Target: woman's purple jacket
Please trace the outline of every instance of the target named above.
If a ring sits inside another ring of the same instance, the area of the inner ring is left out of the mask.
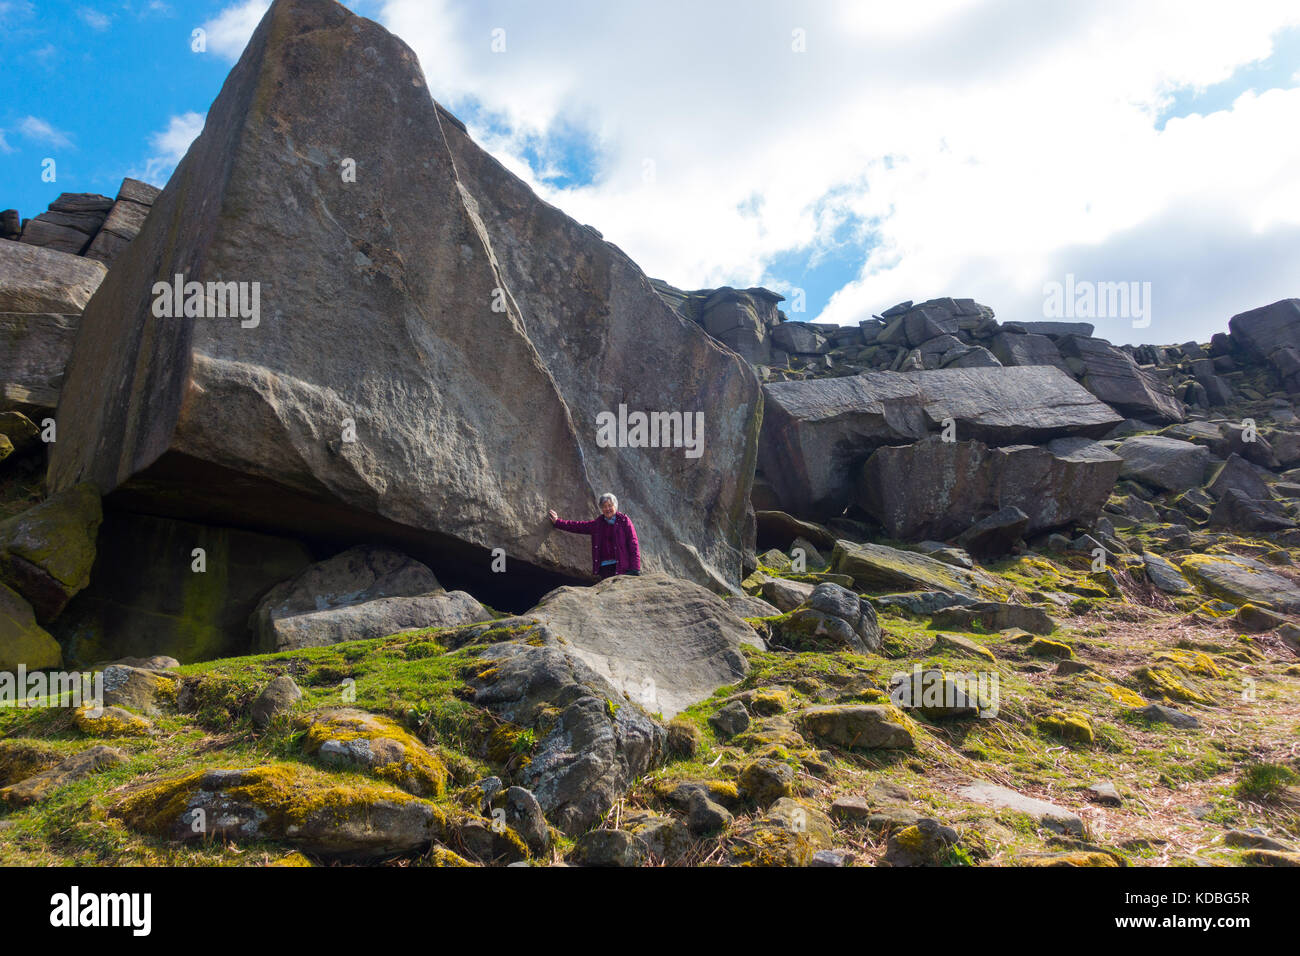
[[[606,521],[603,516],[589,521],[557,519],[553,527],[569,532],[590,535],[592,539],[592,549],[593,575],[599,576],[601,547],[602,542],[612,541],[612,550],[616,559],[615,574],[641,570],[641,560],[638,539],[631,519],[624,513],[617,511],[613,525]]]

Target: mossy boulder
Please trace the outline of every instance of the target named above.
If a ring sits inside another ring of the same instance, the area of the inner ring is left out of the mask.
[[[1213,699],[1186,683],[1171,668],[1153,665],[1146,665],[1135,670],[1132,677],[1150,695],[1180,702],[1210,705],[1214,703]]]
[[[310,855],[346,859],[372,859],[412,852],[427,847],[446,833],[446,815],[438,807],[394,787],[333,776],[298,763],[280,762],[253,767],[200,770],[133,788],[109,812],[135,831],[184,843],[211,839],[235,841],[266,840],[287,843]]]
[[[0,803],[6,803],[12,806],[24,806],[42,801],[53,792],[94,772],[126,762],[127,756],[121,750],[103,745],[96,745],[63,759],[57,764],[0,790]]]
[[[1036,637],[1027,644],[1025,652],[1031,656],[1057,659],[1073,657],[1073,649],[1066,643],[1039,637]]]
[[[73,714],[74,724],[84,735],[103,738],[139,736],[146,736],[154,733],[154,726],[150,721],[120,707],[108,706],[97,708],[87,705],[76,709]]]
[[[939,865],[950,860],[959,838],[957,831],[930,818],[922,818],[913,824],[894,831],[889,837],[884,860],[892,866],[922,866]]]
[[[88,585],[95,556],[96,537],[102,518],[99,492],[92,484],[82,483],[51,497],[42,503],[0,523],[0,578],[29,601],[39,621],[48,622],[59,614],[71,598]]]
[[[826,705],[807,708],[798,714],[798,723],[805,734],[836,746],[852,750],[891,749],[913,749],[915,745],[909,719],[897,708],[891,705]]]
[[[57,641],[37,623],[32,606],[19,594],[0,581],[0,671],[16,671],[20,664],[29,670],[56,668],[62,664],[62,650]]]
[[[304,751],[329,765],[356,769],[398,786],[418,796],[445,796],[448,773],[442,761],[419,741],[391,719],[359,710],[345,708],[317,713],[313,718],[303,739]]]
[[[0,787],[6,787],[58,764],[61,758],[59,751],[48,745],[37,741],[17,740],[0,740]]]
[[[779,799],[792,795],[795,775],[793,768],[787,764],[773,759],[758,759],[745,766],[738,779],[739,787],[743,794],[760,806],[765,807]]]
[[[724,841],[731,864],[742,866],[808,866],[818,850],[829,849],[833,840],[833,825],[827,815],[807,802],[787,798],[778,799],[762,817],[740,830]]]
[[[1090,745],[1094,742],[1094,732],[1087,715],[1077,712],[1064,712],[1042,716],[1037,722],[1039,730],[1064,740]]]

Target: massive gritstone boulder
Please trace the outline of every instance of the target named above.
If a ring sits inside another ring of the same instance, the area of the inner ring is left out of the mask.
[[[646,566],[724,589],[739,582],[761,407],[759,383],[745,361],[667,307],[634,263],[594,231],[551,207],[469,138],[462,124],[433,103],[413,51],[382,28],[327,0],[276,0],[207,115],[205,126],[86,311],[64,382],[48,478],[55,491],[92,477],[119,507],[260,530],[393,544],[434,566],[490,581],[494,548],[517,570],[590,576],[589,542],[551,528],[546,509],[587,518],[599,493],[614,489],[637,524]]]
[[[1122,419],[1058,368],[1049,365],[1006,368],[952,368],[908,373],[876,372],[838,378],[778,383],[763,387],[766,398],[760,453],[761,470],[774,487],[787,512],[823,519],[839,513],[855,496],[857,469],[879,446],[907,444],[942,430],[946,421],[951,420],[955,439],[997,445],[1043,442],[1065,437],[1100,438]]]

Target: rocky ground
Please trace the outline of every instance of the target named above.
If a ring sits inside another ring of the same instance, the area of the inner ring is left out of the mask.
[[[992,308],[960,297],[901,303],[848,328],[789,321],[768,289],[684,291],[645,276],[616,246],[542,201],[474,143],[461,122],[432,101],[413,54],[395,37],[326,0],[276,0],[208,115],[206,128],[163,191],[127,180],[117,198],[65,194],[36,220],[0,219],[0,864],[181,865],[1294,865],[1300,862],[1300,299],[1242,311],[1208,342],[1115,347],[1086,323],[999,320]],[[644,574],[594,582],[588,541],[551,528],[547,508],[584,518],[601,491],[614,490],[639,530]],[[194,281],[262,282],[261,315],[156,315],[153,283],[199,262]],[[631,411],[700,415],[700,444],[599,440],[599,416]],[[102,707],[31,683],[71,672],[102,680]],[[368,143],[361,181],[335,175],[344,144]]]

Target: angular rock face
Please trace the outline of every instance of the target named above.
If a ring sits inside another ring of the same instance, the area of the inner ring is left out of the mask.
[[[934,436],[911,446],[879,448],[863,466],[858,503],[885,526],[891,537],[909,540],[921,538],[946,539],[957,536],[977,520],[1007,506],[1019,507],[1029,518],[1028,533],[1089,521],[1099,514],[1117,478],[1122,461],[1099,444],[1086,438],[1055,439],[1044,446],[1018,445],[993,449],[980,442],[945,442]]]
[[[102,264],[64,253],[17,242],[0,242],[0,313],[49,313],[74,314],[82,312],[108,271]]]
[[[88,588],[75,596],[51,627],[72,661],[82,664],[131,656],[170,655],[187,663],[249,653],[255,646],[248,619],[270,588],[302,571],[312,562],[312,554],[298,541],[234,529],[107,511],[101,528]],[[196,549],[202,550],[202,565],[197,564]]]
[[[69,365],[48,479],[56,490],[90,475],[132,507],[280,531],[404,543],[487,580],[492,548],[502,548],[515,566],[588,577],[588,543],[551,529],[545,510],[588,514],[598,493],[614,489],[636,521],[646,565],[717,585],[738,583],[761,397],[752,369],[667,307],[627,256],[545,202],[470,140],[459,123],[432,103],[413,52],[382,28],[324,0],[281,0],[273,5],[209,112],[206,125],[91,306]],[[155,317],[155,281],[181,273],[187,282],[241,282],[247,308],[236,318]],[[663,412],[679,444],[663,448],[629,416],[622,447],[605,447],[597,415]],[[702,415],[702,434],[683,434]]]
[[[906,374],[883,372],[840,378],[767,385],[759,463],[788,511],[820,518],[838,514],[855,496],[856,467],[881,446],[916,442],[951,418],[957,438],[997,445],[1047,441],[1068,436],[1099,438],[1122,419],[1058,369],[1046,367],[944,369]]]
[[[1124,415],[1161,423],[1182,422],[1184,417],[1182,405],[1174,396],[1167,385],[1138,366],[1129,355],[1104,340],[1069,334],[1059,341],[1058,346],[1063,357],[1079,361],[1083,367],[1082,384],[1097,397]]]
[[[739,645],[752,641],[752,631],[720,597],[699,586],[663,575],[615,576],[589,588],[566,587],[555,590],[523,616],[543,622],[548,629],[565,640],[567,648],[613,686],[652,713],[659,712],[668,717],[709,696],[717,687],[739,681],[749,670]]]
[[[46,313],[0,313],[0,341],[5,342],[5,349],[0,352],[0,409],[33,408],[52,411],[56,407],[65,367],[73,348],[78,322],[78,316]]]

